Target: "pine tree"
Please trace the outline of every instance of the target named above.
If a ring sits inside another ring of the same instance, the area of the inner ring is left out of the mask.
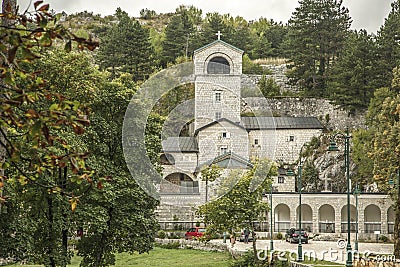
[[[376,81],[377,72],[375,66],[377,65],[376,52],[376,45],[372,36],[367,34],[366,30],[361,30],[358,32],[352,32],[346,42],[345,47],[332,69],[330,75],[330,79],[328,86],[329,96],[334,103],[343,107],[352,112],[356,110],[366,109],[373,95],[374,90],[379,86]]]
[[[162,65],[165,66],[169,62],[174,62],[177,57],[182,56],[187,56],[187,51],[190,33],[187,28],[185,31],[185,26],[191,26],[189,25],[184,25],[184,21],[187,22],[187,16],[182,14],[183,15],[176,15],[172,17],[165,30],[165,38],[162,42]]]
[[[378,78],[380,85],[381,86],[389,87],[393,77],[392,71],[396,66],[400,65],[400,35],[399,31],[400,27],[400,0],[397,0],[391,4],[392,8],[388,16],[385,20],[385,22],[378,32],[377,36],[378,50],[379,63],[377,64],[380,74]]]
[[[288,46],[288,53],[291,71],[289,77],[292,83],[297,84],[305,90],[306,95],[313,96],[326,96],[326,86],[328,75],[328,71],[336,59],[340,51],[347,36],[351,21],[349,15],[348,9],[342,6],[342,0],[299,0],[300,5],[293,14],[289,21]]]
[[[97,59],[101,69],[106,69],[110,71],[112,75],[111,78],[118,77],[122,72],[132,73],[135,81],[144,80],[152,73],[155,65],[154,51],[149,40],[149,32],[146,28],[142,27],[138,21],[131,20],[127,13],[118,8],[116,12],[116,16],[118,20],[118,24],[114,25],[103,38],[99,53],[98,52]]]

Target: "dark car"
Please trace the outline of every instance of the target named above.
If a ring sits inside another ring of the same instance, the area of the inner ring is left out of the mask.
[[[292,228],[288,230],[287,231],[285,237],[286,241],[292,243],[299,243],[300,239],[302,244],[303,243],[307,244],[309,238],[307,233],[303,228],[301,231],[298,229]]]
[[[195,239],[203,236],[207,229],[199,227],[195,227],[193,228],[188,229],[186,233],[185,234],[185,239]]]

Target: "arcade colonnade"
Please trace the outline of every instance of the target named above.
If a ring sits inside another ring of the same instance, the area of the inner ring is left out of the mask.
[[[347,195],[335,193],[302,193],[302,228],[309,232],[322,234],[326,233],[335,234],[347,233]],[[378,230],[382,234],[392,234],[394,229],[394,211],[391,200],[387,195],[381,194],[362,194],[358,196],[358,224],[357,223],[356,203],[355,196],[351,195],[350,214],[350,219],[351,223],[350,228],[351,232],[355,233],[358,225],[358,234],[366,234],[373,234]],[[284,234],[288,228],[298,228],[299,201],[299,197],[297,193],[272,193],[273,231],[276,233],[280,232]],[[269,204],[269,195],[267,195],[264,200]],[[267,214],[268,221],[271,216]]]

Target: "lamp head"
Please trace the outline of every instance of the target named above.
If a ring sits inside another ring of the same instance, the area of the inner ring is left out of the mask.
[[[289,168],[286,172],[286,176],[295,176],[295,174],[291,168]]]
[[[337,146],[336,142],[333,141],[333,139],[330,143],[329,148],[328,146],[328,151],[339,151],[338,147]]]

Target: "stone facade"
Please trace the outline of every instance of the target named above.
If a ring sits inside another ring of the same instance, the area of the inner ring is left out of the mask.
[[[157,211],[158,219],[165,224],[178,220],[190,224],[197,220],[195,213],[196,207],[206,202],[206,184],[201,178],[201,168],[215,163],[225,168],[221,179],[225,178],[230,169],[243,169],[251,167],[251,159],[267,157],[274,160],[282,167],[273,182],[272,207],[274,232],[285,232],[288,228],[297,227],[299,203],[295,176],[288,176],[287,168],[297,162],[301,148],[314,137],[320,137],[325,127],[329,128],[362,127],[361,120],[350,117],[344,121],[345,114],[325,100],[292,98],[260,100],[260,98],[241,98],[242,76],[242,51],[222,41],[218,40],[195,51],[194,55],[195,93],[195,111],[193,132],[191,137],[171,137],[163,141],[163,153],[160,158],[163,169],[163,182],[160,186],[161,205]],[[317,194],[305,193],[302,198],[302,215],[303,227],[314,233],[334,234],[338,236],[347,231],[346,194],[335,194],[328,192],[322,192]],[[378,230],[388,235],[393,231],[394,213],[389,199],[386,195],[362,193],[358,199],[357,217],[354,197],[351,197],[350,217],[353,223],[358,216],[359,222],[358,227],[359,233],[368,235]],[[254,112],[269,108],[276,117],[241,117],[241,113],[247,108]],[[216,195],[215,187],[220,181],[218,180],[208,186],[208,198]],[[356,224],[351,223],[351,231],[356,230]],[[267,194],[264,201],[270,201]],[[265,217],[269,219],[268,210]]]
[[[301,148],[305,143],[310,141],[314,136],[317,137],[322,134],[322,129],[275,129],[273,130],[253,130],[249,131],[250,152],[251,158],[263,158],[265,157],[273,159],[280,162],[289,164],[293,163],[297,160]]]

